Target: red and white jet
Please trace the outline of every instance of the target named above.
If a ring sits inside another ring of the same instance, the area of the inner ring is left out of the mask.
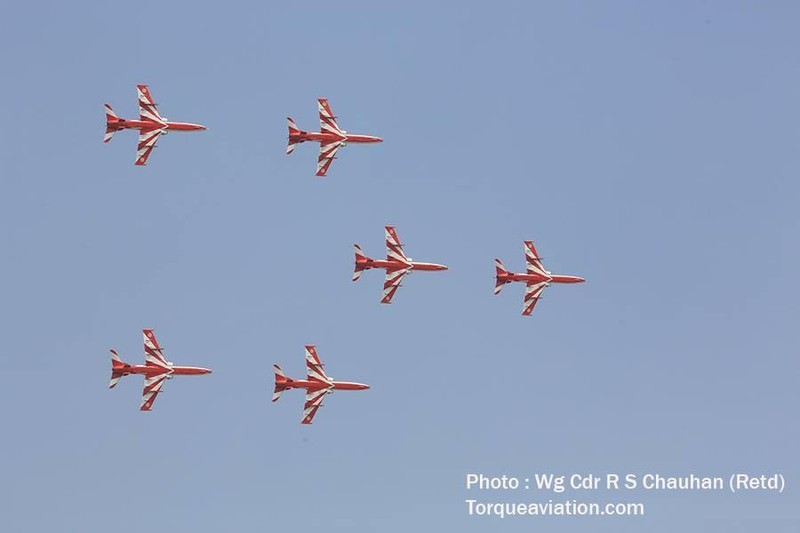
[[[381,303],[389,304],[400,285],[402,280],[406,274],[410,274],[413,270],[434,271],[447,270],[446,266],[433,263],[415,262],[405,255],[400,241],[393,226],[385,226],[385,237],[387,252],[387,260],[378,260],[370,258],[364,254],[359,244],[354,244],[355,254],[355,268],[352,280],[357,281],[364,270],[375,268],[386,270],[383,294]]]
[[[526,286],[522,316],[530,316],[543,290],[552,283],[576,283],[585,282],[584,278],[566,275],[554,275],[545,269],[541,259],[532,241],[524,241],[526,261],[526,273],[513,273],[506,270],[499,259],[495,259],[496,275],[496,285],[493,293],[497,295],[505,284],[513,282],[525,282]]]
[[[380,142],[384,140],[374,136],[350,134],[338,127],[334,116],[326,98],[319,98],[318,102],[320,125],[319,133],[300,130],[292,118],[287,116],[289,137],[286,153],[291,154],[298,143],[309,141],[320,142],[320,148],[316,176],[324,177],[334,158],[337,151],[348,143],[373,143]]]
[[[140,116],[138,120],[129,119],[122,119],[117,116],[109,104],[105,104],[105,110],[107,123],[104,141],[109,143],[115,132],[125,129],[138,129],[139,131],[136,165],[145,165],[159,137],[166,134],[170,131],[183,131],[206,130],[204,126],[198,124],[178,122],[170,122],[159,114],[156,103],[152,99],[147,85],[138,85],[137,88]]]
[[[195,375],[212,373],[210,369],[199,367],[177,366],[165,359],[152,329],[143,329],[144,341],[145,365],[133,365],[123,362],[115,350],[111,349],[112,373],[109,388],[114,388],[119,380],[124,376],[131,374],[143,374],[145,379],[140,410],[149,411],[166,380],[178,375]]]
[[[351,382],[336,381],[325,374],[322,364],[318,356],[314,345],[306,345],[305,350],[306,355],[307,375],[306,380],[295,380],[286,376],[278,365],[274,365],[275,383],[272,401],[276,402],[285,390],[299,388],[306,389],[306,396],[302,424],[311,424],[318,410],[323,404],[323,400],[326,394],[332,394],[334,390],[360,390],[369,389],[368,385]]]

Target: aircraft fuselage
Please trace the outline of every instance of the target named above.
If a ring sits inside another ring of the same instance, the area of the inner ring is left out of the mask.
[[[554,283],[578,283],[585,282],[585,279],[577,276],[563,275],[551,275],[545,276],[535,273],[513,273],[509,272],[505,274],[498,274],[497,277],[507,283],[514,282],[532,282],[537,283],[541,282]]]
[[[310,141],[319,142],[323,144],[327,144],[335,142],[358,143],[370,143],[383,142],[383,139],[374,136],[354,134],[348,134],[340,135],[328,132],[310,132],[302,131],[298,133],[293,133],[289,135],[290,143],[300,143]]]
[[[164,123],[147,120],[137,120],[119,119],[115,121],[108,121],[108,127],[116,127],[117,130],[127,129],[150,130],[166,129],[169,131],[189,131],[206,130],[206,127],[199,124],[179,122],[172,122],[168,121]]]
[[[369,385],[354,382],[334,381],[327,383],[318,381],[302,380],[287,380],[280,382],[280,385],[287,389],[302,388],[308,390],[319,390],[328,388],[332,388],[336,390],[361,390],[370,389]]]
[[[176,375],[199,375],[211,373],[211,370],[203,367],[179,366],[171,366],[167,368],[151,365],[125,365],[114,369],[124,375],[133,374],[141,374],[147,376],[153,376],[165,373],[170,373]]]
[[[363,264],[365,269],[371,269],[400,270],[410,268],[413,270],[430,271],[437,271],[446,270],[449,268],[440,264],[421,262],[411,262],[407,263],[396,261],[384,260],[368,259],[365,261],[358,261]]]

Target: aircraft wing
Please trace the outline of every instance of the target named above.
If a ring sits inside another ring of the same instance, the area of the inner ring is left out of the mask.
[[[166,122],[157,111],[157,105],[152,98],[147,85],[138,85],[137,88],[138,101],[140,113],[140,120],[145,121],[154,121],[162,124]]]
[[[161,391],[163,385],[171,374],[170,370],[163,373],[152,376],[147,376],[145,380],[142,396],[142,402],[140,408],[143,411],[150,411],[157,396]]]
[[[384,283],[383,296],[381,303],[385,304],[389,304],[397,290],[401,285],[402,280],[406,274],[410,272],[412,268],[404,268],[395,270],[387,269]]]
[[[319,98],[318,101],[319,116],[320,122],[320,131],[323,133],[332,133],[338,135],[344,135],[344,132],[341,130],[336,122],[336,118],[333,113],[327,99]]]
[[[325,396],[333,387],[314,390],[308,390],[306,396],[302,424],[311,424],[314,417],[319,409],[323,404],[323,400]]]
[[[545,280],[540,282],[527,282],[525,292],[523,310],[522,315],[529,316],[533,310],[540,297],[541,293],[548,284]]]
[[[320,143],[320,149],[318,157],[318,162],[316,176],[320,177],[324,177],[333,160],[335,159],[335,155],[343,145],[343,143],[339,141],[335,141],[326,144]]]
[[[142,166],[146,165],[146,163],[152,151],[157,146],[157,141],[161,134],[167,130],[165,129],[157,129],[153,130],[140,130],[137,151],[137,156],[135,165]]]
[[[145,364],[148,366],[154,366],[165,370],[165,371],[170,369],[170,363],[163,357],[163,351],[158,342],[152,329],[144,329],[143,331],[145,358]]]
[[[393,226],[385,226],[385,241],[387,252],[387,260],[392,261],[398,261],[406,263],[410,263],[410,259],[406,255],[403,250],[403,244],[401,243]]]
[[[314,345],[308,345],[305,347],[306,353],[307,375],[307,380],[317,382],[329,384],[331,382],[330,378],[326,375],[322,364]]]
[[[538,274],[544,276],[550,275],[549,273],[544,267],[541,258],[538,253],[533,242],[531,241],[524,241],[527,273],[532,274]]]

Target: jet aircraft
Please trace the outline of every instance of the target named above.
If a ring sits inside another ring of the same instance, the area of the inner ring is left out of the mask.
[[[401,282],[405,275],[415,270],[430,271],[448,270],[446,266],[433,263],[415,262],[404,254],[402,245],[393,226],[385,226],[385,237],[387,252],[387,260],[378,260],[367,257],[358,244],[354,244],[355,254],[355,268],[352,280],[357,282],[364,270],[376,268],[386,270],[383,293],[381,303],[389,304],[398,288],[401,286]]]
[[[122,377],[131,374],[143,374],[145,379],[140,410],[149,411],[166,380],[178,375],[195,375],[212,373],[210,369],[198,367],[176,366],[164,358],[162,349],[159,345],[152,329],[143,329],[145,360],[145,365],[133,365],[123,362],[115,350],[111,350],[112,373],[109,388],[114,388]]]
[[[306,380],[295,380],[286,376],[278,365],[274,365],[275,383],[272,401],[276,402],[284,391],[288,389],[301,388],[306,389],[306,396],[302,424],[311,424],[318,410],[323,404],[323,400],[326,394],[332,394],[334,390],[360,390],[369,389],[368,385],[351,382],[336,381],[324,373],[323,365],[318,356],[314,345],[306,345],[305,350],[306,356],[307,376]]]
[[[287,116],[289,137],[286,153],[291,154],[298,143],[309,141],[320,142],[320,147],[316,176],[324,177],[338,150],[348,143],[370,143],[383,142],[382,138],[366,135],[350,134],[339,128],[327,99],[319,98],[318,102],[320,125],[320,133],[300,130],[292,118]]]
[[[147,85],[138,85],[137,90],[140,115],[139,120],[129,119],[122,119],[117,116],[109,104],[105,104],[105,110],[107,123],[104,141],[109,143],[115,132],[125,129],[139,129],[139,135],[136,160],[135,164],[141,166],[145,165],[160,136],[165,135],[170,131],[183,131],[206,130],[204,126],[198,124],[177,122],[171,122],[166,118],[161,116],[157,109],[157,104],[153,101]]]
[[[522,316],[529,316],[532,312],[541,295],[542,291],[552,283],[578,283],[586,281],[581,277],[565,275],[554,275],[545,269],[541,259],[532,241],[524,241],[526,261],[526,273],[513,273],[506,270],[499,259],[495,259],[496,275],[496,282],[494,294],[498,294],[505,284],[513,282],[525,282],[526,286]]]

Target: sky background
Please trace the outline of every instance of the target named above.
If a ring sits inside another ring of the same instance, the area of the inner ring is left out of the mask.
[[[5,340],[0,356],[0,528],[4,531],[252,531],[305,530],[406,532],[410,530],[601,532],[799,532],[797,446],[799,309],[800,4],[787,2],[178,2],[138,2],[7,2],[0,7],[0,54],[5,127],[0,130],[0,333]],[[577,492],[466,492],[467,472],[525,477],[537,472],[729,475],[738,472],[785,474],[786,493]],[[109,392],[109,347],[141,365],[141,328],[153,327],[171,362],[212,367],[213,375],[168,381],[150,414],[138,412],[143,378],[131,375]],[[493,501],[643,501],[644,518],[479,519],[466,516],[465,498]],[[135,167],[136,134],[125,130],[103,145],[105,101],[123,117],[137,116],[135,84],[148,83],[164,117],[208,125],[206,132],[165,136],[144,168]],[[303,345],[315,343],[331,377],[372,384],[370,391],[330,395],[311,427],[300,425],[303,394],[293,390],[271,405],[272,363],[298,378],[304,376]],[[411,258],[448,264],[450,271],[410,275],[389,306],[380,305],[383,272],[369,271],[352,284],[352,244],[380,258],[385,224],[394,224]],[[287,114],[306,130],[318,128],[316,97],[327,97],[344,130],[384,137],[381,145],[351,145],[341,150],[325,179],[314,178],[317,147],[307,143],[285,156]],[[516,272],[524,268],[524,239],[534,239],[548,270],[586,277],[587,284],[549,287],[532,317],[521,317],[523,285],[515,284],[492,296],[494,257]]]

